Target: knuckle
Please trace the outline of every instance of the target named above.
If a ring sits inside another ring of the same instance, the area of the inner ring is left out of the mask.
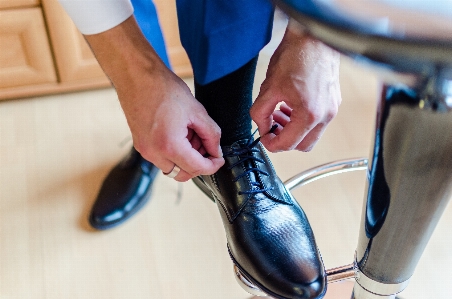
[[[325,118],[328,123],[332,120],[333,120],[336,115],[337,115],[338,111],[338,107],[336,106],[335,106],[331,108],[327,113]]]
[[[168,140],[164,140],[158,144],[158,151],[161,151],[159,152],[164,153],[170,156],[174,156],[176,152],[176,148],[175,147],[172,143],[167,141]]]
[[[272,144],[268,141],[262,138],[261,141],[262,145],[270,152],[273,152],[272,149],[273,151],[273,147]]]
[[[328,123],[332,121],[336,115],[336,113],[327,113],[327,115],[325,117],[325,122]]]
[[[154,151],[147,147],[142,144],[134,144],[134,148],[138,151],[143,158],[149,161],[154,161],[155,155],[154,156]]]
[[[293,146],[292,145],[288,145],[284,144],[285,145],[281,145],[279,148],[280,150],[285,151],[289,151],[293,149]]]
[[[319,137],[314,141],[313,141],[305,139],[298,144],[295,148],[297,150],[303,152],[308,152],[312,151],[312,150],[317,142],[317,140],[321,137]]]
[[[195,177],[201,175],[203,172],[203,170],[199,168],[194,168],[196,169],[193,169],[190,173],[191,176]]]
[[[313,110],[310,110],[305,113],[305,119],[308,126],[310,126],[318,122],[321,117],[318,112]]]
[[[185,176],[178,176],[174,178],[176,181],[181,182],[186,182],[192,178],[192,177],[184,175]]]
[[[258,112],[256,107],[254,104],[250,109],[249,113],[250,113],[251,118],[253,118],[253,119],[257,117],[258,116]]]
[[[151,161],[155,161],[156,156],[154,151],[150,150],[150,151],[148,150],[142,153],[141,154],[142,157],[148,161],[153,162]]]
[[[133,145],[136,150],[141,154],[143,154],[143,152],[144,152],[146,148],[144,144],[140,139],[135,139],[134,137],[133,141]]]
[[[272,153],[276,153],[277,151],[273,146],[269,145],[264,147],[268,150],[268,151]]]
[[[213,133],[214,138],[218,139],[218,141],[221,137],[222,131],[221,133],[221,129],[217,124],[214,128]]]
[[[273,153],[277,153],[283,151],[287,151],[287,147],[283,145],[270,144],[266,146],[267,150]]]
[[[189,173],[184,170],[180,170],[182,171],[173,179],[179,182],[185,182],[191,179],[192,178],[194,177]]]
[[[303,152],[308,152],[312,151],[313,147],[314,146],[306,146],[308,147],[304,147],[299,150]]]
[[[308,152],[312,151],[312,150],[314,147],[315,143],[309,143],[303,142],[299,144],[295,149],[302,152]]]

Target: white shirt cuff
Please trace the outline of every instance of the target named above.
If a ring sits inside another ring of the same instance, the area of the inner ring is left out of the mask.
[[[130,17],[133,13],[133,7],[130,0],[59,0],[59,1],[82,34],[88,35],[100,33],[108,30],[120,24]]]

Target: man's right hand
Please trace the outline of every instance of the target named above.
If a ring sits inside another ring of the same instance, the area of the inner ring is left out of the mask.
[[[187,85],[164,65],[142,34],[133,17],[115,27],[99,34],[85,36],[101,66],[114,85],[131,131],[135,148],[141,153],[143,157],[151,162],[164,172],[170,172],[175,165],[182,169],[175,178],[178,181],[186,181],[198,175],[207,175],[215,173],[224,163],[220,146],[220,129],[208,115],[205,109],[193,96]]]

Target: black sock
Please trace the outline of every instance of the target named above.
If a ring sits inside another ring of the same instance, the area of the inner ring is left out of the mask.
[[[205,107],[210,117],[220,126],[222,133],[220,142],[221,146],[230,145],[236,141],[249,138],[251,134],[252,122],[249,112],[252,104],[252,96],[254,77],[258,58],[257,56],[237,70],[223,77],[205,85],[201,85],[195,82],[195,98]]]

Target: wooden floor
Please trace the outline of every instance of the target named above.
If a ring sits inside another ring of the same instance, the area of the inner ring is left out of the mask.
[[[131,147],[130,133],[113,89],[100,90],[29,99],[0,102],[0,299],[45,298],[66,299],[143,299],[147,298],[170,299],[243,299],[253,297],[241,289],[234,280],[231,263],[228,257],[223,229],[217,209],[192,183],[181,184],[162,176],[157,178],[151,200],[141,212],[120,227],[102,232],[91,230],[87,223],[87,216],[103,179],[109,170]],[[377,82],[374,76],[344,59],[341,68],[341,79],[343,102],[339,112],[314,150],[309,153],[293,152],[270,155],[280,178],[285,180],[302,170],[327,162],[344,158],[367,157],[372,136]],[[363,171],[325,178],[292,192],[307,212],[327,268],[352,263],[357,240],[365,178]],[[408,288],[400,295],[407,299],[448,298],[452,292],[452,263],[451,244],[452,210],[449,206],[439,224],[421,260]],[[273,43],[262,52],[256,83],[257,88],[264,76]],[[327,298],[348,299],[350,296],[339,296],[332,287]]]

